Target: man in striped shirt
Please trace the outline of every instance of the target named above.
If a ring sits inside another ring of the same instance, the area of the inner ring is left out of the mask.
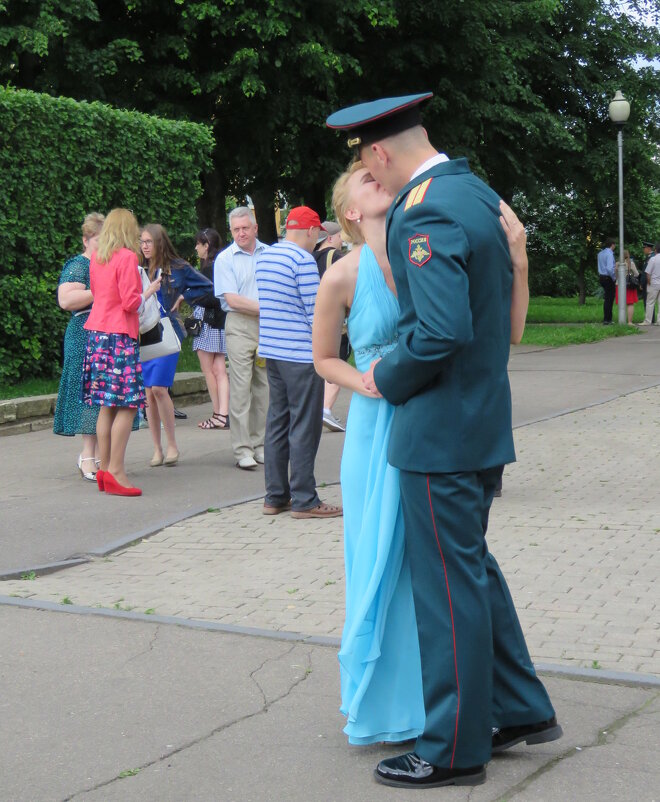
[[[323,381],[314,370],[312,355],[312,327],[319,274],[315,260],[311,255],[322,227],[318,214],[307,206],[292,208],[287,218],[285,240],[263,250],[257,261],[256,278],[259,300],[259,356],[267,358],[267,373],[270,395],[266,425],[265,448],[265,472],[266,494],[263,512],[270,516],[291,508],[292,518],[319,518],[336,517],[342,514],[342,508],[322,503],[317,494],[314,473],[314,464],[322,429]]]

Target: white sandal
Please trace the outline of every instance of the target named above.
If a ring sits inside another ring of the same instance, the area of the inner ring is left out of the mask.
[[[90,472],[84,471],[82,466],[84,462],[88,461],[92,461],[96,465],[96,460],[92,457],[83,458],[79,455],[77,466],[80,472],[81,477],[89,481],[96,481],[96,471]]]

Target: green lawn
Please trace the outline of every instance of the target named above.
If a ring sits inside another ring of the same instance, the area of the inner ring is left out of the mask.
[[[602,323],[603,315],[603,304],[602,299],[588,297],[584,305],[579,305],[577,297],[571,298],[552,298],[544,296],[531,298],[526,323]],[[643,305],[641,301],[636,304],[633,318],[634,322],[641,322],[644,317]],[[614,305],[614,320],[618,317],[618,306]]]
[[[588,297],[584,305],[580,305],[577,298],[553,298],[542,296],[530,299],[527,321],[522,343],[529,345],[541,345],[557,347],[576,344],[595,342],[612,337],[633,335],[639,333],[634,327],[616,325],[602,326],[603,306],[602,299]],[[643,303],[638,302],[635,307],[633,320],[637,323],[644,319]],[[618,318],[618,307],[615,304],[613,317],[616,322]]]
[[[637,328],[615,324],[611,326],[604,326],[600,323],[588,323],[580,325],[527,324],[521,343],[527,345],[539,345],[556,347],[596,342],[613,337],[625,336],[639,334]]]

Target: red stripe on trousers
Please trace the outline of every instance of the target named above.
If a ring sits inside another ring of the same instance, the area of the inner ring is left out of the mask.
[[[457,663],[456,641],[452,602],[445,560],[439,540],[432,504],[430,485],[430,476],[427,474],[427,489],[432,522],[435,537],[439,553],[442,561],[445,577],[449,606],[452,630],[456,684],[457,690],[457,705],[454,740],[450,768],[453,768],[457,740],[460,705],[460,688]]]

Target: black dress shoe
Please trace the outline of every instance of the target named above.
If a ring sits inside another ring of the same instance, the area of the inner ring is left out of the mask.
[[[448,769],[435,766],[420,758],[414,751],[406,754],[384,760],[379,763],[374,773],[377,781],[388,786],[414,788],[420,787],[425,788],[455,785],[477,785],[483,783],[486,778],[486,771],[483,765],[467,768]]]
[[[182,419],[187,419],[187,413],[184,412],[175,408],[174,409],[174,414],[175,418]]]
[[[539,744],[553,741],[562,737],[563,731],[556,718],[552,717],[551,719],[528,725],[515,726],[498,729],[494,729],[492,737],[492,754],[497,754],[523,741],[530,745]]]

